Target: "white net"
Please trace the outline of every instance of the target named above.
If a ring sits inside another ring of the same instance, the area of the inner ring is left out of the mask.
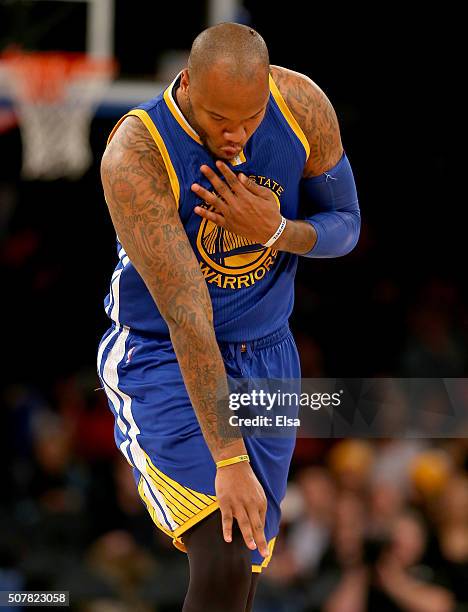
[[[3,60],[4,69],[20,127],[23,149],[22,178],[29,180],[53,180],[61,178],[78,179],[86,172],[92,161],[92,153],[89,141],[90,125],[96,108],[112,80],[114,69],[110,62],[63,54],[36,54],[20,54]]]

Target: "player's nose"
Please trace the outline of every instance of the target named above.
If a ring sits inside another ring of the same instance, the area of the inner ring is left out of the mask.
[[[242,125],[234,129],[225,130],[223,135],[228,144],[241,145],[245,141],[246,135],[246,130]]]

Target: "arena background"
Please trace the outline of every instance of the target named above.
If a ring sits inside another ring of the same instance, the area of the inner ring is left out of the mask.
[[[467,377],[466,257],[460,198],[456,192],[461,172],[452,150],[459,123],[453,105],[457,80],[449,69],[450,42],[439,44],[457,19],[447,11],[412,15],[407,8],[387,4],[378,10],[308,5],[292,0],[285,7],[261,1],[168,3],[162,11],[160,3],[116,1],[112,31],[120,81],[128,82],[117,97],[105,94],[91,125],[93,164],[80,180],[28,181],[21,179],[22,146],[19,127],[11,119],[11,98],[0,89],[0,247],[2,294],[1,462],[4,468],[0,496],[0,589],[69,589],[73,611],[179,610],[187,582],[187,560],[152,525],[136,494],[128,467],[113,446],[113,420],[95,374],[96,346],[107,325],[102,303],[116,259],[113,230],[102,195],[98,168],[108,133],[121,113],[138,101],[138,91],[152,91],[153,84],[165,84],[178,69],[197,32],[222,18],[249,23],[265,37],[273,63],[306,73],[329,95],[340,120],[343,142],[356,176],[363,221],[360,243],[351,255],[338,260],[301,260],[297,280],[296,304],[291,323],[299,346],[304,377]],[[468,491],[466,439],[298,439],[277,553],[260,584],[255,612],[463,611],[468,609]],[[86,2],[12,1],[0,3],[0,51],[19,44],[28,49],[82,51],[86,48]]]

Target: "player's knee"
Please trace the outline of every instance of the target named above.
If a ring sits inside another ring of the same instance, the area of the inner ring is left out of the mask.
[[[207,547],[206,556],[202,563],[198,563],[196,568],[191,566],[191,572],[189,593],[191,602],[195,598],[203,612],[244,612],[251,583],[251,558],[250,553],[244,544],[242,549],[236,541],[229,544],[223,542],[223,546]]]
[[[207,551],[207,557],[203,572],[203,579],[207,584],[214,585],[212,584],[220,585],[220,592],[227,588],[231,588],[234,584],[240,588],[244,586],[248,590],[251,578],[251,557],[250,552],[243,543],[235,542],[228,544],[223,541],[222,545],[213,547],[210,551]],[[200,574],[200,566],[197,573]],[[224,593],[226,596],[226,589]]]
[[[227,584],[235,584],[239,585],[244,584],[250,585],[251,573],[251,554],[243,542],[239,543],[226,544],[216,557],[215,562],[216,568],[215,572],[218,576],[219,580]]]

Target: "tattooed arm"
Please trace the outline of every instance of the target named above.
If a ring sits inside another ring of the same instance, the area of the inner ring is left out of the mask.
[[[310,154],[305,166],[303,176],[307,178],[320,175],[337,164],[343,153],[339,127],[337,117],[332,105],[323,91],[307,76],[285,68],[275,66],[271,66],[271,74],[277,86],[285,101],[305,135],[310,146]]]
[[[282,67],[271,66],[271,75],[285,101],[305,135],[310,146],[310,154],[304,169],[303,178],[310,178],[324,173],[337,164],[342,156],[343,150],[337,116],[330,102],[325,94],[311,79],[304,75]],[[283,233],[275,244],[276,249],[304,255],[313,248],[318,238],[314,226],[304,221],[288,221]]]
[[[179,217],[166,169],[159,151],[143,123],[137,117],[128,117],[118,129],[107,148],[102,161],[101,172],[104,191],[110,214],[120,241],[132,263],[144,281],[168,327],[185,385],[207,444],[215,461],[246,453],[245,445],[238,429],[230,426],[227,401],[228,389],[224,366],[214,332],[211,300],[206,284]],[[267,549],[263,531],[259,527],[258,516],[265,518],[266,502],[263,491],[248,463],[244,462],[219,469],[216,478],[216,491],[222,514],[225,537],[230,535],[232,517],[236,517],[248,546],[255,548],[254,539],[263,553]]]

